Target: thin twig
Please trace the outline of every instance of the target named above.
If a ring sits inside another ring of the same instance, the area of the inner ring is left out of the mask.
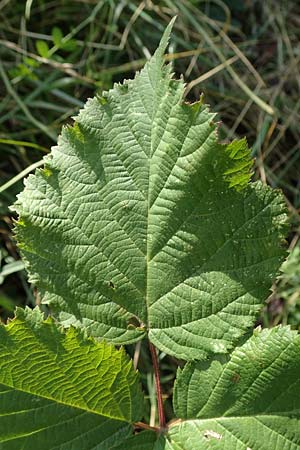
[[[243,81],[241,78],[231,66],[232,65],[227,65],[226,68],[228,72],[234,80],[249,98],[251,98],[259,107],[270,115],[274,115],[275,113],[274,109],[268,104],[254,93]],[[201,34],[204,39],[207,43],[213,50],[216,54],[222,63],[226,63],[226,59],[222,52],[215,44],[212,38],[196,19],[190,12],[188,8],[191,5],[185,1],[181,4],[181,10],[189,17],[191,21],[195,26]],[[184,2],[187,6],[183,5]]]
[[[232,64],[238,60],[239,59],[236,55],[222,63],[195,79],[190,82],[186,87],[184,95],[186,96],[190,90],[194,88],[197,85],[208,79],[216,74],[221,71],[229,65]]]
[[[42,159],[32,164],[26,168],[21,172],[1,186],[0,187],[0,193],[4,192],[6,190],[23,178],[27,175],[32,171],[39,167],[40,167],[45,164],[45,161]]]
[[[149,425],[142,422],[136,422],[135,424],[134,422],[134,427],[137,428],[158,432],[161,430],[157,427],[153,427]]]
[[[11,50],[21,54],[27,57],[29,57],[43,64],[49,65],[69,75],[74,78],[79,79],[90,84],[94,84],[96,81],[88,77],[80,74],[73,69],[73,65],[69,63],[61,63],[56,61],[49,58],[42,57],[33,53],[27,51],[10,41],[0,40],[0,44]]]
[[[56,133],[51,130],[41,122],[36,119],[31,113],[13,88],[6,74],[2,64],[0,60],[0,75],[3,80],[5,86],[7,91],[13,98],[30,122],[37,128],[38,128],[54,141],[56,141],[57,137]]]
[[[137,370],[138,363],[140,355],[141,345],[141,341],[138,341],[136,345],[134,354],[133,361],[134,369]]]

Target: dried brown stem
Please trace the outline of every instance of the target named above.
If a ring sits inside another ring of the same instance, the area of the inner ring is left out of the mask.
[[[153,427],[149,425],[142,422],[136,422],[135,424],[134,422],[134,427],[139,429],[143,429],[156,432],[158,432],[161,430],[157,427]]]

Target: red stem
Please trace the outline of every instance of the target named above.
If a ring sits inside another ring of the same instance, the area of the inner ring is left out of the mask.
[[[156,389],[157,397],[158,412],[159,420],[160,430],[162,430],[166,428],[166,423],[163,406],[162,392],[161,389],[160,380],[159,367],[157,354],[155,346],[150,342],[149,341],[149,346],[152,360],[155,378]]]

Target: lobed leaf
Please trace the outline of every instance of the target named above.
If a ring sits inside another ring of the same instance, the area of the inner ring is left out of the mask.
[[[0,448],[4,450],[30,450],[34,448],[46,450],[76,450],[80,449],[109,450],[132,434],[131,422],[142,419],[143,398],[135,371],[123,350],[118,350],[105,342],[97,343],[90,338],[86,339],[80,331],[70,328],[66,334],[56,327],[52,320],[43,321],[43,316],[37,309],[24,311],[19,308],[16,318],[6,326],[0,326]]]
[[[235,349],[227,363],[219,357],[204,363],[189,363],[178,372],[174,395],[174,405],[177,416],[187,420],[169,429],[169,437],[175,450],[203,450],[207,449],[232,450],[300,450],[300,336],[288,327],[278,327],[270,330],[255,331],[253,336],[243,345]]]
[[[92,335],[119,344],[131,343],[143,338],[147,332],[150,340],[162,350],[181,359],[204,359],[211,353],[226,353],[253,322],[266,297],[285,254],[282,244],[286,218],[284,201],[280,193],[258,183],[250,183],[252,161],[245,139],[227,145],[219,143],[214,116],[201,101],[191,105],[183,102],[184,82],[172,79],[171,65],[165,65],[163,57],[172,25],[168,27],[155,54],[136,77],[89,101],[76,119],[74,126],[64,128],[57,145],[45,160],[45,167],[29,177],[16,205],[19,218],[16,230],[20,248],[32,281],[39,287],[43,300],[55,310],[62,324],[83,327]]]

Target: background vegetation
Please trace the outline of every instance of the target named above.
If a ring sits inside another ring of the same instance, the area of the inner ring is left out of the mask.
[[[0,315],[2,321],[13,315],[15,305],[34,304],[39,301],[38,295],[29,284],[12,237],[13,218],[9,208],[22,188],[22,178],[39,165],[42,157],[56,141],[62,125],[72,119],[87,98],[111,87],[113,83],[133,76],[134,71],[140,68],[155,49],[166,25],[172,16],[178,15],[173,34],[168,59],[173,61],[175,73],[183,75],[187,83],[186,96],[188,101],[195,101],[202,94],[222,121],[219,138],[226,140],[246,135],[256,161],[254,177],[284,191],[289,209],[291,226],[288,244],[291,253],[259,322],[266,327],[282,322],[300,328],[300,248],[298,243],[300,230],[299,212],[300,200],[300,2],[280,0],[166,0],[162,1],[106,0],[0,0],[0,111],[0,269]],[[137,361],[142,352],[140,367],[144,375],[143,381],[148,390],[150,399],[149,414],[150,422],[155,420],[156,405],[152,374],[146,374],[150,366],[150,360],[146,349],[142,347],[129,349]],[[176,366],[173,360],[161,353],[162,380],[167,399]]]

